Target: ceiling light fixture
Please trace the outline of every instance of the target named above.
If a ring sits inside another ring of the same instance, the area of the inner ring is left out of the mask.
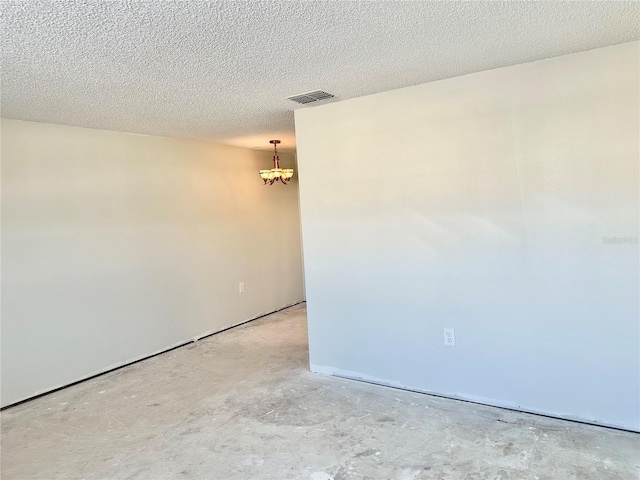
[[[284,169],[280,168],[278,152],[277,151],[277,145],[281,143],[280,140],[270,140],[270,143],[274,145],[273,168],[269,170],[260,170],[259,174],[264,181],[264,185],[272,185],[279,180],[284,185],[288,184],[294,173],[294,169]]]

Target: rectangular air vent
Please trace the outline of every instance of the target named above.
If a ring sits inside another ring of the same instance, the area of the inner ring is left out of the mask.
[[[315,91],[306,93],[292,96],[286,98],[300,104],[305,104],[314,102],[335,97],[331,94],[323,91]]]

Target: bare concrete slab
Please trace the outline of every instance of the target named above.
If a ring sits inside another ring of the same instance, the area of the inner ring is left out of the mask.
[[[462,479],[466,480],[573,479],[631,480],[640,478],[640,435],[541,417],[313,374],[308,371],[305,307],[300,305],[148,360],[1,412],[2,441],[2,479],[313,479]]]

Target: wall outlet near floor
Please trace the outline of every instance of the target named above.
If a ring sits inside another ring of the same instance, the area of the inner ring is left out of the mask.
[[[245,293],[245,286],[244,282],[239,282],[239,293],[241,294]]]
[[[454,329],[443,328],[444,334],[444,344],[447,346],[455,346],[455,333]]]

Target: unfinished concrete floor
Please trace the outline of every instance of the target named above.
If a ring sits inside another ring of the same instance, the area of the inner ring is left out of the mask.
[[[117,371],[15,407],[2,411],[2,479],[315,479],[465,479],[469,480],[544,479],[638,479],[640,471],[640,435],[567,422],[308,373],[305,305],[300,305]]]

